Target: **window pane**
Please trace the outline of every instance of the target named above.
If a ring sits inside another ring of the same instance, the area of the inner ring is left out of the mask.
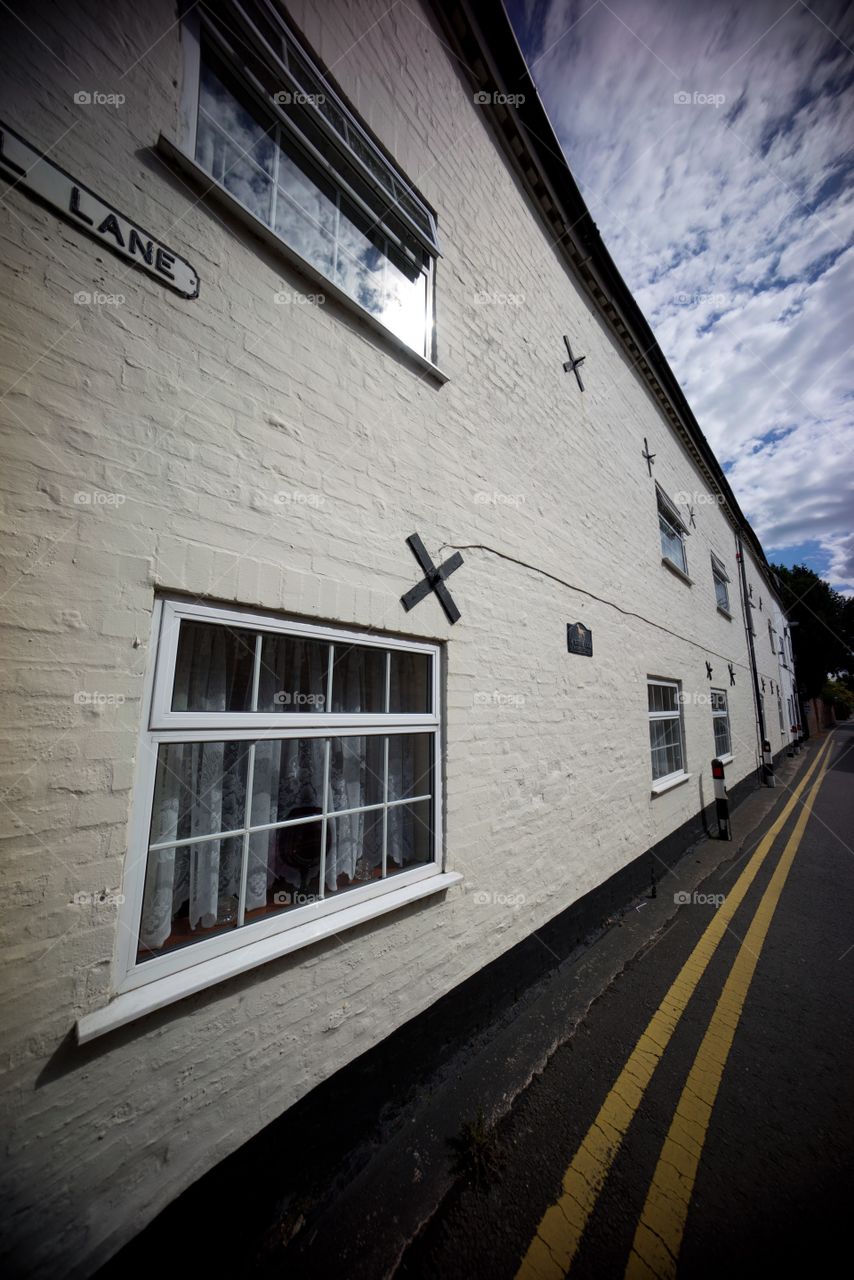
[[[728,590],[726,582],[716,576],[715,581],[716,600],[719,605],[729,612],[729,605]]]
[[[267,117],[256,100],[243,89],[211,51],[206,49],[201,67],[199,103],[199,139],[197,143],[196,160],[221,181],[222,175],[213,171],[209,163],[211,138],[214,133],[230,142],[233,155],[249,157],[267,176],[273,173],[275,148],[272,131],[273,119]]]
[[[683,768],[682,759],[681,731],[679,718],[665,720],[650,720],[650,739],[653,779],[657,779],[679,771]]]
[[[427,800],[410,805],[394,806],[388,810],[387,875],[431,862],[433,855],[432,822],[432,800]]]
[[[664,519],[659,517],[662,555],[675,563],[684,573],[686,570],[686,562],[683,541],[679,534],[674,531]]]
[[[329,647],[327,642],[273,634],[264,634],[262,638],[261,663],[259,683],[258,710],[264,712],[321,712],[325,710]]]
[[[247,630],[205,623],[181,621],[171,710],[175,711],[212,712],[251,710],[251,703],[256,633]]]
[[[284,135],[281,139],[278,180],[279,194],[277,201],[275,230],[290,246],[325,276],[333,279],[335,259],[335,237],[337,221],[337,194],[334,188],[307,159],[291,147]]]
[[[329,839],[325,880],[326,893],[330,894],[357,887],[379,880],[382,875],[383,810],[372,810],[328,819]]]
[[[680,739],[680,728],[678,719],[664,719],[650,721],[650,738],[652,749],[659,749],[677,744]]]
[[[385,294],[381,319],[399,337],[418,350],[424,350],[425,336],[427,286],[427,277],[424,271],[414,269],[397,256],[389,245],[389,255],[386,265]]]
[[[267,915],[308,905],[319,900],[319,885],[321,854],[322,822],[317,820],[285,826],[271,831],[253,833],[250,837],[247,882],[245,923],[249,924]],[[309,816],[313,809],[306,805],[304,815],[295,807],[293,817]]]
[[[432,794],[432,766],[434,738],[432,734],[410,734],[406,735],[390,735],[389,740],[388,801]]]
[[[336,713],[368,713],[383,712],[385,708],[386,651],[348,644],[335,646],[332,688],[332,711]]]
[[[672,685],[654,684],[648,684],[649,712],[674,712],[678,710],[678,688]]]
[[[238,829],[244,825],[247,766],[250,744],[243,741],[227,742],[166,743],[159,745],[152,816],[150,843],[163,843]]]
[[[143,960],[236,927],[238,913],[242,855],[242,836],[174,849],[158,850],[149,852],[137,959]]]
[[[389,711],[400,713],[429,713],[431,709],[431,680],[432,668],[430,655],[424,654],[391,650]]]
[[[322,814],[323,805],[323,784],[326,741],[318,738],[304,739],[262,740],[256,744],[253,784],[252,825],[256,826]]]
[[[384,763],[383,740],[382,736],[354,736],[350,737],[335,737],[330,740],[330,776],[329,781],[330,799],[329,808],[337,811],[377,804],[383,802],[383,785]]]
[[[730,737],[727,717],[723,716],[719,716],[714,719],[713,723],[714,729],[715,744],[716,756],[724,755],[729,753],[731,749],[730,744]]]
[[[338,249],[334,281],[345,293],[374,315],[381,315],[384,305],[385,239],[351,203],[341,198],[341,208],[338,232]]]
[[[197,162],[266,225],[270,225],[272,210],[272,177],[275,153],[273,120],[266,117],[258,105],[217,62],[215,69],[206,55],[201,72],[196,154]]]

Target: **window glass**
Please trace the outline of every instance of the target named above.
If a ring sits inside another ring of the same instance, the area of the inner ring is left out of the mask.
[[[391,654],[389,711],[399,713],[429,713],[431,709],[431,660],[427,654],[392,649]]]
[[[683,572],[687,571],[686,561],[683,538],[660,513],[659,518],[662,555],[678,566]]]
[[[243,840],[241,836],[152,851],[148,861],[138,947],[138,959],[143,960],[237,928]]]
[[[650,739],[654,780],[679,771],[682,767],[682,754],[680,724],[679,719],[650,720]]]
[[[388,841],[387,874],[401,872],[431,861],[433,844],[432,825],[432,804],[430,799],[416,803],[390,807],[388,811]]]
[[[679,704],[677,686],[657,683],[649,683],[648,688],[649,711],[654,712],[677,712]]]
[[[326,708],[329,642],[264,632],[262,639],[258,702],[258,712],[276,711],[304,713],[320,713]]]
[[[335,645],[334,653],[332,685],[332,713],[380,713],[385,710],[386,650],[349,644]]]
[[[243,629],[184,620],[180,624],[178,648],[171,707],[175,712],[234,712],[251,710],[256,633]]]
[[[384,776],[384,762],[383,737],[342,736],[331,739],[329,784],[330,790],[330,810],[345,810],[379,804],[383,802]]]
[[[326,751],[326,740],[322,738],[288,738],[257,741],[254,754],[252,816],[253,826],[303,819],[311,815],[320,816],[323,811],[323,792]]]
[[[217,742],[162,742],[158,751],[150,840],[154,844],[237,830],[245,824],[246,786],[249,745],[240,741]]]

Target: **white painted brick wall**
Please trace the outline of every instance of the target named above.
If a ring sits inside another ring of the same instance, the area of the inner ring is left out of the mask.
[[[730,697],[736,781],[756,768],[756,732],[731,528],[716,505],[699,506],[688,548],[691,588],[661,566],[654,486],[640,453],[645,435],[656,455],[654,476],[670,494],[705,488],[630,365],[563,268],[425,10],[370,1],[292,5],[293,16],[377,134],[437,209],[445,254],[438,266],[439,363],[451,380],[441,389],[334,303],[295,309],[273,304],[281,287],[308,288],[291,266],[169,172],[151,150],[160,132],[176,133],[182,61],[173,5],[34,4],[28,33],[7,16],[1,117],[58,163],[190,259],[203,280],[197,302],[174,297],[15,190],[0,205],[0,269],[7,305],[2,330],[4,710],[13,730],[2,750],[2,922],[6,1202],[14,1216],[13,1250],[30,1275],[87,1274],[193,1180],[315,1085],[680,825],[711,797],[712,730],[704,661]],[[121,886],[153,597],[159,587],[356,626],[447,641],[447,859],[466,885],[432,903],[251,973],[80,1051],[70,1041],[75,1018],[108,1002],[116,931],[114,909],[75,905],[74,894]],[[651,799],[645,680],[649,673],[682,680],[690,783]],[[485,544],[619,605],[619,610],[486,551],[470,550],[452,584],[463,618],[452,631],[433,597],[405,615],[398,597],[420,577],[404,538],[417,529],[434,555],[451,545]],[[734,621],[717,613],[708,554],[714,548],[731,571]],[[594,630],[593,661],[566,654],[565,623],[581,619]],[[584,396],[562,369],[565,332],[586,358]],[[77,88],[127,95],[120,109],[75,106]],[[120,307],[80,307],[72,301],[78,289],[125,295]],[[473,905],[475,890],[525,895],[520,907]],[[763,621],[756,633],[761,672],[778,680]],[[522,306],[477,304],[481,290],[523,296]],[[125,699],[114,705],[78,706],[79,690]],[[317,495],[318,505],[275,502],[286,491]],[[122,505],[74,501],[94,492],[123,495]],[[782,746],[775,713],[768,718],[775,751]],[[752,559],[747,575],[768,598]]]

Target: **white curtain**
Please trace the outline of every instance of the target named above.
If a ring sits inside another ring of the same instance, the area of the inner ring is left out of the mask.
[[[150,842],[154,844],[240,828],[244,822],[248,743],[244,742],[168,743],[159,748]],[[206,929],[235,916],[239,899],[242,842],[239,837],[156,851],[149,854],[140,935],[140,946],[154,951],[163,946],[172,931],[174,916],[188,903],[189,927]],[[252,632],[233,632],[223,627],[183,623],[176,666],[173,706],[175,710],[220,711],[248,706],[254,644]]]
[[[247,756],[250,744],[243,742],[172,743],[160,747],[151,840],[152,844],[241,828],[244,822]],[[223,924],[236,913],[239,896],[242,837],[234,837],[152,852],[149,856],[140,940],[148,950],[162,947],[172,930],[173,917],[187,904],[190,928],[211,928],[219,921]]]

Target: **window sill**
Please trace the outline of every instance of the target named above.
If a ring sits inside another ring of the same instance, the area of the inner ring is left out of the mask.
[[[720,756],[716,758],[719,759],[721,763],[725,765],[731,763],[734,758],[733,754],[731,752]]]
[[[78,1019],[76,1026],[78,1043],[82,1044],[186,997],[313,943],[335,935],[407,905],[444,891],[463,880],[460,872],[448,872],[435,875],[307,923],[278,933],[215,958],[192,965],[182,971],[118,995],[106,1006]]]
[[[717,604],[717,611],[723,616],[730,621],[733,621],[734,616],[727,610],[721,606]]]
[[[693,580],[674,562],[667,557],[662,556],[662,565],[666,566],[672,573],[689,586],[693,585]]]
[[[172,140],[160,133],[156,148],[162,157],[171,161],[197,184],[203,185],[203,196],[211,196],[228,209],[271,248],[347,310],[358,317],[398,353],[402,354],[421,371],[427,373],[438,386],[444,385],[450,379],[432,361],[421,355],[310,265],[220,185]]]
[[[653,795],[658,795],[670,790],[688,781],[692,775],[688,773],[683,773],[657,781],[652,784],[651,791]]]

